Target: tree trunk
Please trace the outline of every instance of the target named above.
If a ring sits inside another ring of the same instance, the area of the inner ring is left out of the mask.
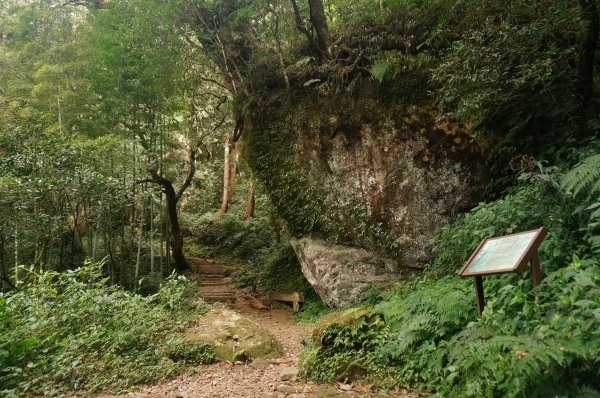
[[[154,273],[155,264],[154,251],[154,221],[153,200],[154,196],[155,195],[151,194],[150,205],[150,273]]]
[[[298,6],[296,0],[291,0],[294,12],[296,28],[305,35],[308,40],[310,45],[318,55],[320,57],[324,57],[326,56],[319,47],[318,43],[313,36],[311,32],[306,26],[303,19]]]
[[[595,0],[579,0],[582,11],[582,18],[584,22],[584,30],[582,34],[579,64],[579,87],[584,109],[587,108],[591,101],[594,87],[594,80],[593,82],[594,73],[595,53],[598,40],[600,24],[597,1]]]
[[[96,254],[97,247],[98,229],[98,225],[96,225],[93,232],[92,249],[91,253],[92,259],[93,260],[95,261],[97,257]]]
[[[164,263],[165,259],[164,248],[164,243],[166,238],[168,234],[166,230],[163,214],[164,214],[162,210],[163,208],[162,204],[163,200],[163,195],[162,190],[159,194],[160,227],[160,265],[160,273],[161,277],[164,276]]]
[[[143,224],[145,215],[144,212],[144,206],[143,189],[142,191],[142,196],[141,205],[142,207],[140,217],[138,237],[137,250],[135,267],[134,282],[137,282],[139,277],[139,272],[141,257],[142,236],[143,232]]]
[[[183,238],[178,218],[177,207],[178,198],[171,182],[165,179],[162,185],[165,191],[167,210],[169,218],[171,230],[171,249],[176,271],[180,274],[189,268],[183,251]]]
[[[254,175],[251,175],[250,178],[248,195],[247,197],[246,204],[243,215],[242,219],[245,221],[249,218],[254,216],[255,198],[254,179]]]
[[[230,174],[230,168],[229,163],[230,153],[229,138],[226,138],[224,148],[224,164],[223,168],[224,172],[223,193],[222,202],[220,210],[221,215],[225,214],[228,210],[229,198]]]
[[[317,34],[317,43],[321,51],[326,58],[331,58],[330,49],[330,37],[322,0],[309,0],[310,16],[310,20]]]
[[[234,198],[236,192],[237,186],[237,165],[240,151],[237,145],[234,142],[231,147],[230,160],[230,165],[229,188],[229,195],[228,202],[231,202],[232,198]]]

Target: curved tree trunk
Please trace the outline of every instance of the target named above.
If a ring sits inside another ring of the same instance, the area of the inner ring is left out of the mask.
[[[330,39],[327,21],[325,14],[323,2],[322,0],[309,0],[310,20],[316,32],[317,37],[317,41],[319,48],[326,58],[331,58],[330,47]]]
[[[169,219],[170,229],[170,240],[166,240],[170,245],[175,266],[176,271],[180,273],[188,269],[189,267],[183,251],[183,237],[178,217],[177,206],[179,200],[190,185],[195,174],[196,168],[195,162],[196,160],[196,149],[190,149],[188,161],[189,163],[189,169],[185,180],[177,192],[175,190],[171,181],[159,174],[159,167],[157,164],[150,170],[151,178],[138,182],[150,182],[160,185],[163,189],[166,199],[166,208]],[[147,151],[149,146],[143,135],[138,135],[143,146]],[[169,251],[167,248],[167,256]]]
[[[183,238],[178,218],[177,207],[178,198],[172,184],[169,180],[163,179],[162,185],[165,191],[167,211],[169,218],[171,230],[171,249],[176,271],[180,273],[188,269],[189,268],[183,250]]]

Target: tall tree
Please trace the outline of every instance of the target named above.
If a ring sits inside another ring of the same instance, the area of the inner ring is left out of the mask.
[[[322,0],[308,0],[309,6],[310,22],[313,29],[312,29],[307,26],[298,5],[297,0],[291,0],[295,16],[296,28],[307,37],[310,45],[317,53],[320,57],[327,58],[331,58],[330,45],[330,39],[327,21]],[[316,34],[316,38],[313,32],[313,30]]]

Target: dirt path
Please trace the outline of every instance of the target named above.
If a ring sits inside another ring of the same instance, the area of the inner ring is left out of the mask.
[[[286,374],[297,368],[299,355],[302,349],[301,341],[310,331],[310,325],[296,323],[292,318],[291,309],[258,310],[250,307],[242,300],[232,300],[231,294],[236,292],[229,286],[229,282],[218,265],[192,258],[190,262],[194,271],[203,271],[205,275],[201,284],[201,290],[208,288],[205,293],[210,302],[223,301],[234,307],[236,311],[255,321],[273,334],[284,349],[284,357],[270,361],[258,360],[251,363],[231,363],[223,362],[215,364],[189,368],[179,376],[162,384],[142,386],[138,391],[127,395],[132,398],[160,397],[171,398],[337,398],[397,397],[410,398],[419,396],[405,391],[397,391],[387,394],[370,392],[366,386],[337,384],[321,385],[297,379],[287,380]],[[213,275],[206,279],[206,274]]]
[[[191,269],[191,273],[197,275],[201,275],[200,284],[201,295],[204,301],[211,304],[217,302],[228,304],[233,304],[236,299],[236,291],[231,286],[231,278],[226,277],[224,269],[217,264],[195,257],[188,257],[188,263]],[[196,278],[192,275],[192,279]]]
[[[180,398],[301,398],[327,398],[399,397],[409,398],[418,396],[404,391],[398,391],[388,394],[369,392],[367,387],[340,384],[320,385],[300,380],[290,381],[283,381],[282,376],[287,368],[295,368],[302,348],[301,340],[310,330],[310,326],[294,322],[289,311],[282,308],[268,311],[259,311],[246,307],[237,306],[236,310],[253,319],[273,334],[284,348],[284,358],[268,361],[259,361],[248,364],[221,363],[188,369],[185,373],[163,384],[143,387],[137,392],[127,395],[134,398],[151,397]]]

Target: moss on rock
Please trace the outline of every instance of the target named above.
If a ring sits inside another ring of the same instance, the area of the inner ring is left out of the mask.
[[[194,328],[187,332],[187,338],[193,342],[208,344],[213,347],[215,355],[218,359],[227,361],[257,359],[255,358],[269,359],[281,357],[283,350],[272,334],[253,321],[223,306],[216,306],[206,314],[199,318]]]
[[[381,344],[387,339],[388,329],[382,314],[365,308],[352,308],[344,311],[331,313],[321,319],[312,332],[303,342],[306,347],[301,355],[299,365],[301,375],[313,379],[323,381],[339,380],[344,381],[350,381],[362,378],[366,374],[378,374],[373,368],[375,362],[373,358]]]

